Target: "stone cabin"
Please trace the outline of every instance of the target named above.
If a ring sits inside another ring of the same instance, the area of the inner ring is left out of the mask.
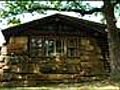
[[[59,14],[56,14],[49,16],[39,19],[31,21],[30,22],[19,25],[2,30],[3,35],[5,36],[6,42],[2,47],[1,52],[0,64],[1,63],[0,69],[2,70],[1,77],[0,79],[3,84],[5,84],[9,82],[9,84],[13,83],[17,85],[36,85],[40,82],[49,81],[63,81],[77,80],[79,81],[81,77],[100,75],[102,75],[109,72],[109,64],[107,36],[107,34],[105,31],[106,26],[105,25],[86,20],[81,19],[65,15]]]

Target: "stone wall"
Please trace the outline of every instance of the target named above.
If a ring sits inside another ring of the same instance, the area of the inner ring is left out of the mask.
[[[35,86],[42,82],[51,81],[51,82],[56,81],[61,81],[65,82],[74,81],[80,81],[82,76],[88,78],[86,77],[97,75],[101,75],[105,73],[106,71],[104,67],[104,62],[105,58],[103,57],[101,49],[96,42],[97,41],[93,38],[89,37],[81,37],[79,44],[80,45],[79,52],[80,57],[75,57],[71,58],[66,56],[65,55],[58,58],[54,57],[49,58],[45,57],[39,58],[33,58],[29,56],[28,47],[28,37],[21,37],[17,38],[11,37],[9,43],[5,46],[2,47],[0,59],[0,74],[1,86],[7,85],[20,86]]]

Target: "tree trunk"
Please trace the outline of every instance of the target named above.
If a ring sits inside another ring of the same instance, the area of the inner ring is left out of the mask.
[[[110,59],[111,73],[111,77],[119,78],[117,77],[120,76],[120,46],[119,41],[120,43],[118,30],[116,26],[116,22],[114,12],[114,7],[110,1],[111,0],[104,0],[104,12],[107,24],[108,36],[109,50]]]

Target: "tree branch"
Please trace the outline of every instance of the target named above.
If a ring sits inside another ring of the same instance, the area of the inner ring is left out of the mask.
[[[113,3],[113,7],[117,5],[119,2],[120,4],[120,0],[115,0],[117,1]]]
[[[66,11],[71,11],[79,13],[82,15],[89,14],[93,14],[95,12],[103,12],[103,7],[99,8],[94,8],[89,10],[77,9],[70,9],[72,8],[68,9],[65,8],[61,9],[48,7],[38,7],[36,8],[32,8],[28,9],[28,12],[31,12],[43,9],[44,10],[53,10]]]
[[[83,9],[77,8],[79,9],[75,8],[77,9],[67,8],[61,8],[63,9],[58,8],[46,7],[47,6],[41,7],[41,6],[30,8],[29,7],[28,12],[31,12],[43,9],[44,10],[51,10],[64,11],[71,11],[79,13],[83,16],[86,14],[92,14],[96,12],[104,12],[104,5],[100,8],[96,8],[98,7],[94,8],[93,8],[89,10]],[[120,4],[120,0],[115,0],[117,1],[113,2],[112,6],[113,4],[113,7],[117,5],[119,2]]]

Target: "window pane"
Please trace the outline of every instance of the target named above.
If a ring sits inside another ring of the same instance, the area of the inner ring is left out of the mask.
[[[77,38],[73,38],[75,37],[71,38],[68,38],[67,43],[67,51],[68,57],[77,57],[77,48],[78,50],[77,45]]]
[[[37,37],[32,37],[30,43],[31,41],[30,48],[30,52],[32,57],[41,57],[43,54],[43,41],[42,37],[39,37],[35,36]]]
[[[52,56],[54,52],[55,43],[54,40],[45,40],[44,46],[44,50],[45,56]]]

